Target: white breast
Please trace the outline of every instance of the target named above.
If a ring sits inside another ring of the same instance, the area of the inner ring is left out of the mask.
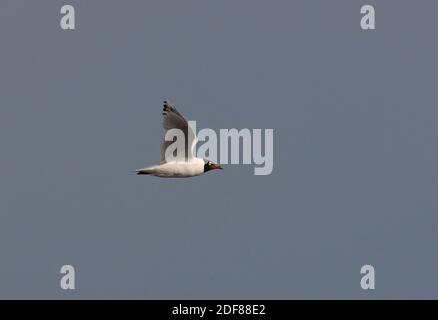
[[[194,158],[187,162],[185,161],[175,161],[164,163],[160,165],[154,167],[151,173],[153,175],[161,177],[190,177],[199,175],[204,172],[204,159]]]

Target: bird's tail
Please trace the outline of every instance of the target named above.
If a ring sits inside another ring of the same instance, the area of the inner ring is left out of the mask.
[[[152,171],[153,167],[148,167],[140,169],[133,171],[138,175],[148,175],[152,173]]]
[[[145,170],[137,170],[134,172],[138,175],[147,175],[151,173]]]

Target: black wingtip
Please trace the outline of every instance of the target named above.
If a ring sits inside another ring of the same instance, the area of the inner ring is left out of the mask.
[[[167,115],[168,112],[173,110],[173,108],[169,100],[165,99],[167,100],[164,100],[163,105],[162,115]]]

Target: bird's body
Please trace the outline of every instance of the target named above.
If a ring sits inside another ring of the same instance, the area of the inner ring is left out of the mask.
[[[166,151],[168,147],[174,143],[174,141],[166,141],[164,138],[161,144],[161,159],[160,164],[143,168],[135,171],[139,175],[150,175],[170,178],[172,177],[177,178],[192,177],[200,175],[208,171],[216,169],[223,169],[220,165],[211,162],[200,158],[194,157],[194,148],[197,142],[197,139],[195,134],[181,114],[176,109],[176,108],[167,101],[164,101],[163,112],[163,126],[166,131],[174,129],[180,130],[184,135],[184,144],[185,148],[184,156],[180,158],[176,158],[166,159]]]
[[[187,161],[176,161],[166,162],[162,164],[148,167],[138,170],[136,174],[147,174],[156,176],[161,177],[191,177],[201,175],[204,171],[205,161],[200,158],[194,158]]]

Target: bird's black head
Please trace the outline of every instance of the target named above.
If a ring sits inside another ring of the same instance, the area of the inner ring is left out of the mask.
[[[205,172],[216,169],[223,169],[222,165],[216,164],[208,160],[204,160],[205,164],[204,165],[204,172]]]

